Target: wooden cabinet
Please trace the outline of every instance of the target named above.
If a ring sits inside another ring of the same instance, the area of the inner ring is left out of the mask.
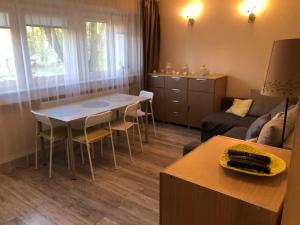
[[[148,87],[160,88],[164,88],[165,84],[165,80],[164,77],[157,75],[149,75],[148,78]]]
[[[169,77],[165,77],[165,88],[168,89],[172,89],[187,90],[188,84],[188,79],[183,77],[173,76],[167,76]]]
[[[188,94],[188,99],[189,105],[187,117],[188,117],[188,125],[192,127],[196,127],[199,128],[201,124],[201,121],[205,116],[214,111],[213,109],[213,105],[214,97],[213,93],[209,93],[201,92],[190,91]]]
[[[165,77],[165,105],[166,117],[167,121],[178,124],[185,125],[187,124],[187,107],[188,109],[187,101],[187,95],[188,79],[186,78],[173,76],[171,77]]]
[[[168,167],[160,174],[160,225],[268,225],[279,225],[285,196],[288,177],[288,170],[270,179],[242,174],[237,172],[223,169],[218,163],[220,155],[230,146],[238,144],[246,144],[278,156],[284,160],[289,166],[290,156],[290,151],[283,151],[277,148],[257,144],[229,138],[221,136],[216,136],[197,148]]]
[[[189,106],[187,114],[188,121],[188,125],[192,127],[200,128],[202,119],[209,114],[213,112],[219,111],[221,108],[221,102],[222,98],[226,96],[226,81],[227,81],[226,77],[220,77],[215,79],[197,78],[189,78],[188,95],[188,104]]]
[[[155,119],[163,121],[167,120],[166,119],[166,114],[163,106],[165,103],[165,93],[164,88],[157,88],[153,87],[149,89],[149,90],[154,93],[153,104],[153,110],[155,114]]]
[[[189,81],[188,86],[189,84],[189,90],[193,91],[206,92],[213,93],[215,90],[215,80],[212,80],[204,78],[190,78]]]
[[[200,128],[202,119],[210,113],[220,110],[221,100],[226,95],[226,77],[221,75],[211,75],[208,77],[187,77],[173,76],[154,74],[148,74],[148,89],[154,92],[154,112],[156,119],[193,127]]]
[[[155,118],[158,120],[166,121],[166,114],[163,106],[165,103],[165,93],[164,89],[165,85],[165,79],[163,76],[155,75],[148,75],[147,83],[149,88],[148,89],[154,93],[153,106],[153,110],[155,114]]]

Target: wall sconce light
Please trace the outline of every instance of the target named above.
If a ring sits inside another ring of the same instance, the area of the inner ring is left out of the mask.
[[[202,10],[202,6],[198,1],[196,2],[194,1],[185,7],[182,11],[182,15],[188,20],[188,24],[189,26],[193,26],[195,23],[196,19],[200,14]]]
[[[257,15],[261,14],[265,9],[267,5],[269,0],[244,0],[240,5],[240,13],[248,17],[248,23],[254,23],[256,19]]]
[[[249,9],[248,11],[249,15],[248,19],[248,23],[254,23],[256,18],[255,11],[256,8],[255,5],[251,11]]]
[[[192,13],[190,14],[192,15],[188,15],[186,16],[188,20],[188,24],[189,26],[193,26],[195,22],[195,19]]]

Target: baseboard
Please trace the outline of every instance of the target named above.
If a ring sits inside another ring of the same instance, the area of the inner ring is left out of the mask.
[[[19,168],[26,168],[32,165],[32,164],[34,157],[34,153],[31,153],[27,155],[13,160],[2,164],[0,164],[0,173],[9,173],[13,171],[14,169]]]

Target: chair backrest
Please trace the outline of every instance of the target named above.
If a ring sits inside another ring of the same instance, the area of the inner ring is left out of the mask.
[[[48,125],[46,126],[52,127],[52,123],[50,119],[50,118],[45,115],[38,113],[34,111],[31,111],[35,117],[37,121],[42,123],[43,124]]]
[[[90,127],[97,126],[95,125],[100,125],[106,123],[110,123],[112,119],[112,111],[108,111],[108,112],[101,113],[90,116],[88,116],[85,120],[85,130]]]
[[[154,94],[153,92],[152,92],[141,90],[139,96],[142,97],[146,97],[151,98],[152,101]]]
[[[140,102],[135,102],[137,103],[134,103],[130,105],[127,106],[124,113],[124,119],[126,122],[126,117],[128,116],[133,117],[131,116],[136,116],[136,117],[138,116],[137,112],[139,108],[140,110]]]

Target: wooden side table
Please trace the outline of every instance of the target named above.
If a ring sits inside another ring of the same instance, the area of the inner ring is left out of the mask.
[[[243,174],[233,171],[226,170],[219,165],[219,158],[223,151],[229,146],[241,143],[247,144],[268,152],[272,153],[280,157],[286,161],[288,166],[290,159],[290,151],[243,141],[221,136],[216,136],[203,144],[187,155],[174,163],[163,171],[160,176],[160,225],[276,225],[280,224],[283,203],[286,191],[287,183],[287,171],[274,177],[259,177]]]

